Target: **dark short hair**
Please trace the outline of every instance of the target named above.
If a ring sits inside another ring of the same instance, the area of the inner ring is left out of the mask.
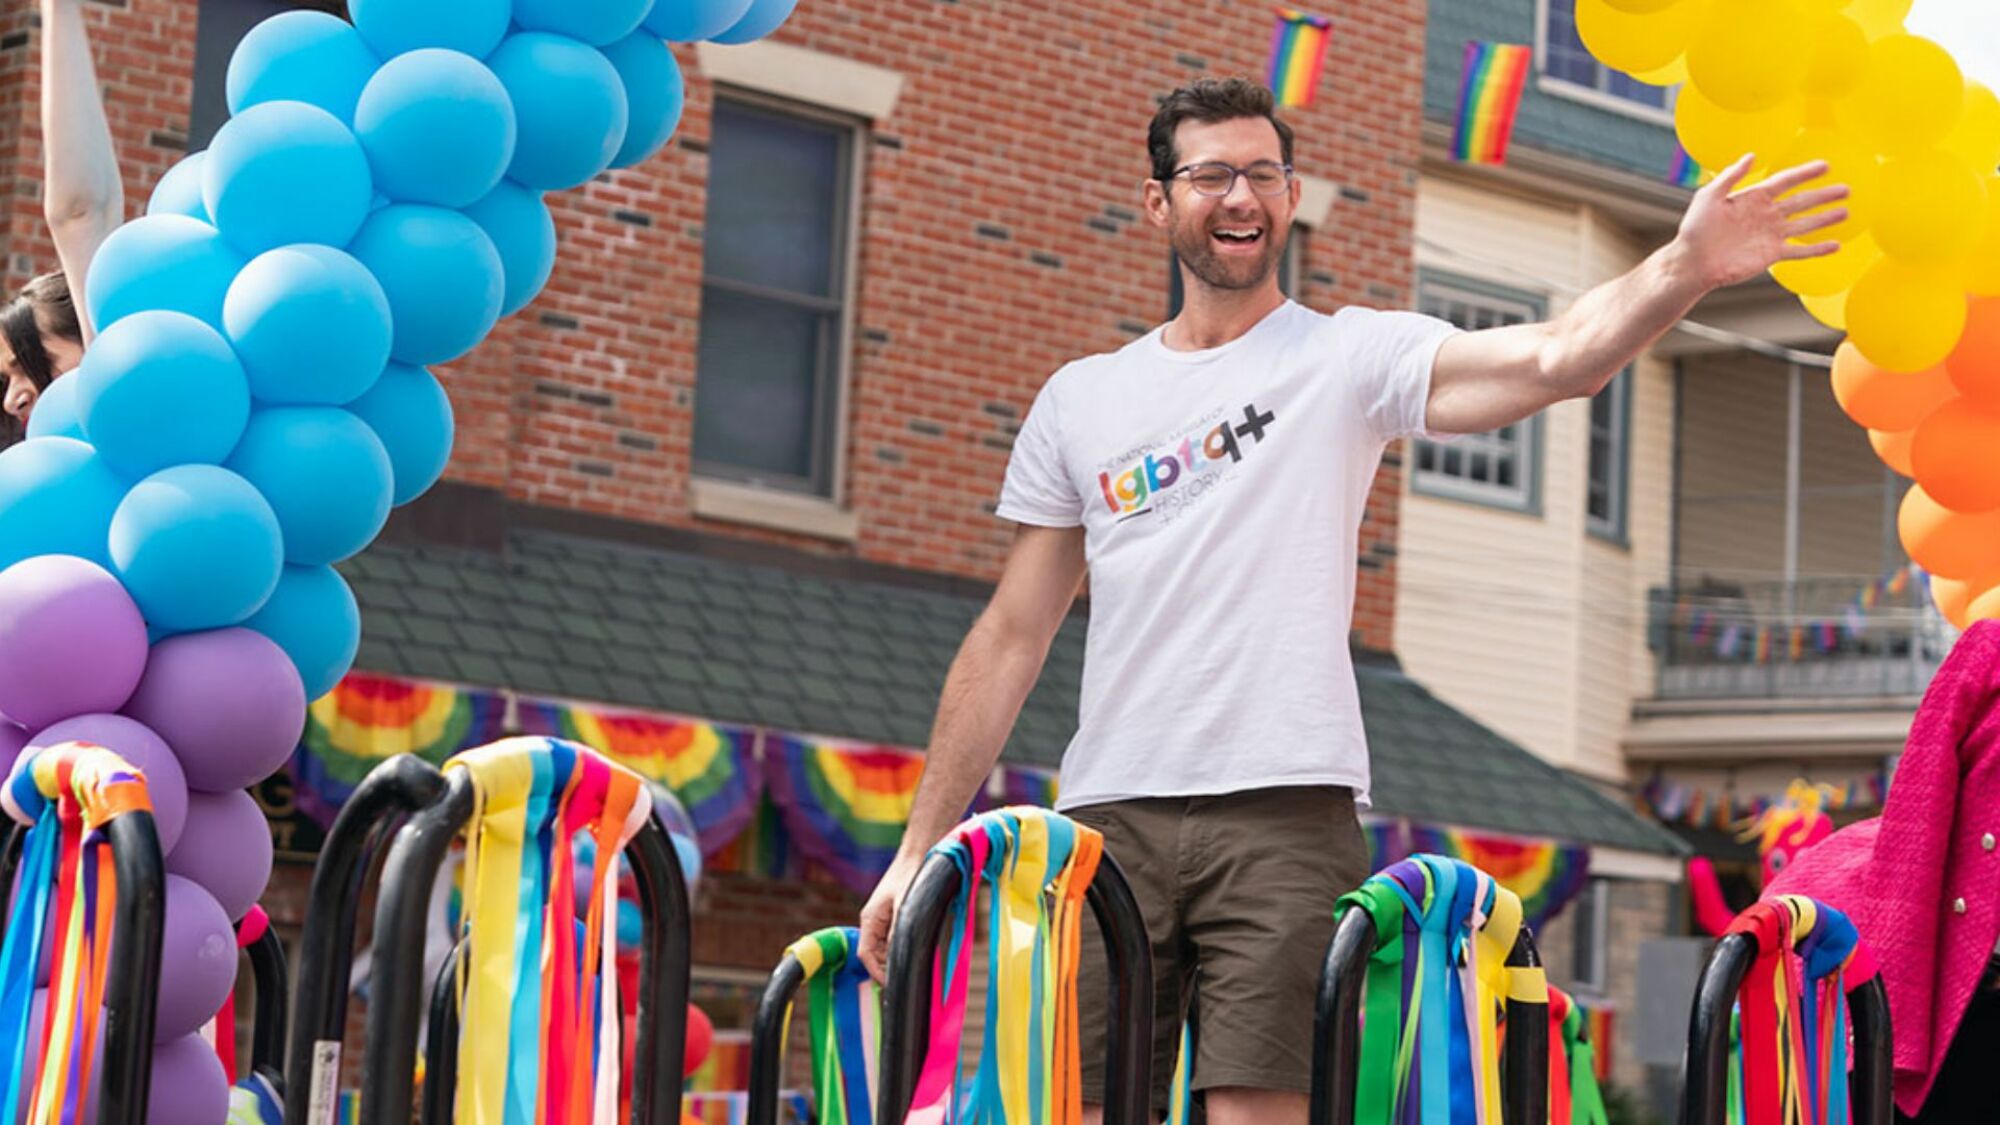
[[[1272,124],[1280,140],[1283,164],[1293,164],[1294,132],[1276,113],[1273,93],[1263,85],[1239,76],[1225,79],[1204,78],[1166,94],[1148,129],[1148,146],[1154,179],[1170,179],[1180,162],[1175,147],[1175,131],[1186,121],[1212,123],[1244,118],[1263,118]]]
[[[65,273],[56,271],[35,278],[26,284],[13,299],[0,309],[0,337],[11,350],[23,372],[39,391],[46,390],[55,377],[54,364],[44,344],[46,335],[82,344],[82,334],[79,319]],[[21,438],[19,423],[10,417],[0,416],[0,446]]]

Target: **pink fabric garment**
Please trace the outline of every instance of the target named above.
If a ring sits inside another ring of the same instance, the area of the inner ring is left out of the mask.
[[[1765,891],[1765,895],[1800,894],[1820,899],[1848,913],[1879,963],[1890,1003],[1894,1039],[1895,1101],[1904,1114],[1916,1115],[1927,1096],[2000,933],[2000,724],[2000,622],[1974,623],[1936,674],[1919,708],[1881,816],[1846,828],[1808,850]]]

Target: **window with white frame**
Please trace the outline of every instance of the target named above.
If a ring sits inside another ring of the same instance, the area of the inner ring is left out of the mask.
[[[1611,880],[1591,879],[1569,908],[1572,921],[1573,948],[1571,980],[1573,992],[1596,996],[1604,995],[1608,987],[1608,963]]]
[[[1467,435],[1441,442],[1420,439],[1414,443],[1413,487],[1421,493],[1471,501],[1522,511],[1534,511],[1539,501],[1538,457],[1540,416],[1480,434]],[[1537,321],[1545,314],[1540,297],[1471,280],[1426,272],[1419,278],[1419,310],[1469,331]]]
[[[1606,100],[1609,107],[1635,109],[1647,115],[1665,113],[1673,105],[1671,88],[1648,85],[1599,63],[1584,45],[1576,28],[1576,0],[1540,0],[1537,61],[1544,87],[1556,92],[1579,92]]]
[[[1634,372],[1628,368],[1616,376],[1590,401],[1590,420],[1587,497],[1587,526],[1591,534],[1622,543],[1626,535],[1626,513],[1631,415],[1631,388]]]
[[[723,92],[716,99],[711,136],[693,442],[694,469],[698,476],[813,496],[834,498],[847,356],[860,127],[850,119]]]

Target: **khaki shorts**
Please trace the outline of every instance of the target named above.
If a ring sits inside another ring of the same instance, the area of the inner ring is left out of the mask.
[[[1199,994],[1194,1090],[1235,1087],[1310,1093],[1314,996],[1333,928],[1335,901],[1368,877],[1368,853],[1350,789],[1342,787],[1286,787],[1189,798],[1151,798],[1080,807],[1068,815],[1101,832],[1135,894],[1146,923],[1153,960],[1154,1027],[1151,1104],[1164,1113],[1190,997]],[[1084,1100],[1102,1102],[1105,1077],[1107,983],[1102,939],[1092,913],[1085,911],[1079,985]]]

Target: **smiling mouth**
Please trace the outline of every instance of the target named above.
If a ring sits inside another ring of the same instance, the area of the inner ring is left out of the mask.
[[[1239,247],[1253,246],[1262,240],[1263,232],[1261,228],[1248,227],[1244,228],[1221,228],[1211,231],[1211,239],[1226,246]]]

